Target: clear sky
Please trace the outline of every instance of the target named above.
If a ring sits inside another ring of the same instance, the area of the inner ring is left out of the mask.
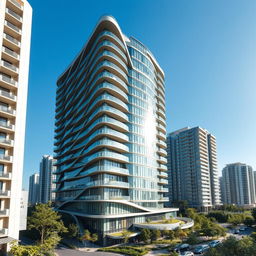
[[[153,53],[165,72],[166,76],[166,106],[168,132],[187,126],[201,126],[216,136],[219,167],[219,171],[228,163],[240,161],[251,165],[256,169],[256,17],[256,0],[250,0],[142,0],[114,0],[29,0],[33,8],[33,24],[27,120],[24,172],[23,185],[27,187],[29,175],[38,170],[42,154],[53,154],[54,119],[56,83],[57,78],[71,62],[87,40],[101,15],[108,14],[113,15],[117,20],[123,32],[128,36],[133,36],[145,44]]]

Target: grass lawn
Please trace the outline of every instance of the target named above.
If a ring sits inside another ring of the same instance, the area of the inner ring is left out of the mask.
[[[176,219],[165,219],[167,220],[163,220],[150,222],[147,224],[173,224],[178,223],[183,224],[186,222]]]

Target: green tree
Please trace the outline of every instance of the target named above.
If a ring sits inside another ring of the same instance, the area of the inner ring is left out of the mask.
[[[68,225],[68,237],[72,238],[76,238],[77,237],[79,233],[79,229],[77,225],[73,223],[72,223]]]
[[[93,242],[97,242],[98,240],[98,234],[94,233],[91,235],[91,241]]]
[[[161,237],[161,233],[160,230],[152,230],[151,233],[151,237],[150,235],[151,241],[155,241],[159,239]]]
[[[80,238],[80,240],[85,241],[89,241],[94,242],[98,241],[98,235],[95,233],[91,234],[91,233],[90,231],[86,229],[85,231],[84,229],[84,233]]]
[[[254,223],[254,218],[251,216],[246,216],[245,221],[244,219],[244,224],[248,226],[252,226]]]
[[[255,207],[252,211],[252,215],[255,221],[256,221],[256,209]]]
[[[195,234],[197,233],[190,233],[186,241],[186,243],[193,245],[197,244],[201,241],[197,238],[199,237]]]
[[[148,243],[148,241],[149,241],[151,237],[151,233],[149,229],[142,229],[141,233],[140,234],[140,240],[144,242],[144,243]]]
[[[178,256],[180,255],[176,252],[172,252],[171,251],[170,256]]]
[[[46,239],[48,239],[52,236],[61,233],[67,232],[67,228],[65,227],[63,223],[60,219],[60,215],[56,212],[50,207],[50,204],[39,204],[35,206],[35,209],[32,213],[30,217],[28,217],[28,228],[29,230],[33,229],[37,230],[40,235],[40,244],[44,243]]]

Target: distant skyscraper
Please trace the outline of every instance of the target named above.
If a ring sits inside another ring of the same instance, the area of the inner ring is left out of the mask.
[[[54,166],[55,160],[52,156],[46,155],[44,155],[40,163],[40,167],[39,184],[39,202],[42,203],[47,203],[50,201],[54,201],[55,195],[52,190],[54,189],[53,184],[53,180],[55,176],[53,173],[56,167]]]
[[[56,201],[59,211],[71,214],[77,218],[83,228],[87,228],[104,238],[111,233],[130,228],[135,223],[144,223],[148,217],[156,220],[165,217],[175,216],[177,209],[164,208],[164,202],[169,200],[165,196],[167,189],[162,186],[167,183],[166,135],[165,96],[164,73],[151,52],[144,45],[134,38],[125,36],[114,18],[106,16],[100,20],[88,41],[77,57],[59,79],[57,86],[55,149],[57,161],[57,189]]]
[[[30,49],[31,26],[32,18],[32,8],[26,0],[0,0],[0,99],[0,253],[5,253],[9,244],[12,239],[19,240],[20,210],[20,201],[22,186],[23,160],[24,152],[25,129],[27,97]]]
[[[170,133],[167,139],[168,166],[169,182],[169,197],[171,202],[182,200],[186,200],[190,206],[198,208],[202,210],[207,210],[207,208],[220,204],[220,189],[217,166],[216,145],[216,138],[206,130],[199,127],[193,128],[184,128],[174,132]]]
[[[37,173],[34,174],[29,177],[29,197],[28,201],[29,205],[33,205],[39,202],[39,174]]]
[[[224,202],[222,203],[231,204],[236,204],[242,206],[249,206],[255,204],[255,178],[254,173],[251,166],[241,163],[234,163],[226,165],[222,172],[223,186],[223,190],[222,190]]]
[[[23,189],[21,193],[20,210],[20,230],[26,230],[27,228],[27,218],[28,202],[28,191],[24,190]]]

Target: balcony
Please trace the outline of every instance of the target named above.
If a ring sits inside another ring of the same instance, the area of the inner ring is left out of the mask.
[[[7,236],[8,234],[8,229],[4,228],[0,228],[0,236],[2,237],[3,236]]]
[[[18,54],[14,51],[9,49],[9,48],[3,46],[2,49],[3,53],[3,57],[9,61],[15,61],[19,60],[19,54]]]
[[[167,171],[167,166],[165,165],[159,164],[158,168],[157,166],[158,169],[163,171]]]
[[[22,23],[22,17],[18,14],[12,10],[8,8],[6,8],[6,13],[9,17],[9,18],[13,23],[20,24]]]
[[[2,129],[6,130],[6,128],[9,132],[9,130],[14,131],[14,125],[13,125],[8,122],[4,122],[0,121],[0,129]]]
[[[14,0],[7,0],[14,5],[14,6],[20,10],[23,10],[23,5],[21,5],[18,1]]]
[[[166,179],[158,179],[158,183],[161,184],[168,184],[168,180]]]
[[[2,60],[1,61],[1,66],[0,68],[5,70],[4,71],[4,72],[11,76],[16,76],[18,72],[19,68],[14,65],[13,65],[6,61]]]
[[[0,104],[0,111],[2,115],[2,116],[7,117],[15,115],[16,111],[11,108],[12,107],[7,107]]]
[[[5,45],[9,47],[13,47],[11,48],[17,50],[19,49],[21,44],[20,45],[20,41],[19,41],[13,37],[5,33],[3,33],[3,37]]]
[[[7,216],[9,215],[9,209],[4,209],[6,210],[0,210],[0,217]]]
[[[4,90],[1,90],[0,88],[0,98],[1,96],[4,97],[5,101],[9,102],[7,103],[12,103],[16,101],[16,96],[11,93]],[[1,78],[1,74],[0,76]]]
[[[163,164],[166,164],[167,163],[167,159],[164,157],[159,156],[157,160],[159,162]]]
[[[4,190],[6,191],[0,190],[0,197],[10,197],[10,193],[11,194],[9,190]]]
[[[157,143],[158,146],[162,148],[167,148],[167,146],[166,142],[162,141],[163,140],[158,140]]]
[[[158,172],[157,176],[158,175],[160,177],[162,177],[167,178],[168,176],[168,174],[164,172]]]
[[[4,25],[5,23],[6,32],[9,34],[14,37],[19,36],[20,38],[21,34],[21,29],[10,22],[5,20],[5,21]]]
[[[0,155],[0,161],[2,161],[11,162],[12,160],[12,156],[1,154]]]
[[[12,176],[10,172],[5,172],[7,173],[3,172],[0,172],[0,179],[11,179],[11,175]]]
[[[3,144],[8,147],[8,146],[11,147],[12,147],[14,143],[13,140],[7,139],[5,138],[1,138],[0,136],[0,144]]]

